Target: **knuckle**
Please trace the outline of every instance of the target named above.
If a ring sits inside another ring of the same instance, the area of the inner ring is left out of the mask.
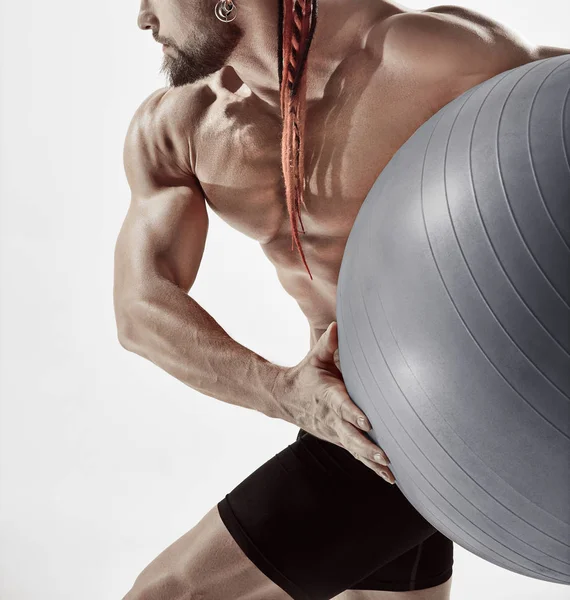
[[[347,419],[352,423],[356,425],[358,424],[358,419],[361,415],[361,414],[358,408],[352,401],[348,395],[345,395],[345,399],[347,412]]]
[[[339,389],[337,393],[339,400],[339,408],[340,416],[345,420],[352,424],[356,423],[356,416],[354,413],[354,406],[347,393],[343,389]]]

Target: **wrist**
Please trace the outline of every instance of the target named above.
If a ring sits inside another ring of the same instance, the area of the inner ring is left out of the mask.
[[[285,420],[291,422],[290,415],[288,409],[288,402],[293,386],[295,367],[285,367],[277,365],[273,365],[275,373],[272,377],[272,381],[269,392],[270,400],[270,404],[266,413],[270,417]]]

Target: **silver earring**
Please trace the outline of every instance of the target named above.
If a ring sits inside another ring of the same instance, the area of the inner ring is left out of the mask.
[[[215,7],[215,13],[217,18],[221,21],[227,23],[232,21],[236,18],[237,14],[237,9],[235,5],[232,0],[219,0]]]

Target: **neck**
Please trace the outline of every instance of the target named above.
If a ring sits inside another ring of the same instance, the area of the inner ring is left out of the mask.
[[[341,62],[354,52],[364,47],[369,30],[382,18],[400,11],[394,4],[380,0],[319,0],[317,23],[307,65],[307,102],[321,99],[328,81]],[[239,21],[244,31],[244,36],[230,58],[229,63],[239,77],[255,95],[277,110],[279,106],[278,41],[278,0],[236,0]]]

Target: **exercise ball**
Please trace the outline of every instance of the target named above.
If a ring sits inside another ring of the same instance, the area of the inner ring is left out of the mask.
[[[419,513],[444,535],[474,554],[511,571],[545,581],[570,585],[570,55],[532,62],[500,74],[463,93],[417,129],[393,157],[369,191],[350,232],[340,269],[337,296],[340,365],[349,396],[368,416],[374,430],[368,435],[387,452],[398,487]]]

